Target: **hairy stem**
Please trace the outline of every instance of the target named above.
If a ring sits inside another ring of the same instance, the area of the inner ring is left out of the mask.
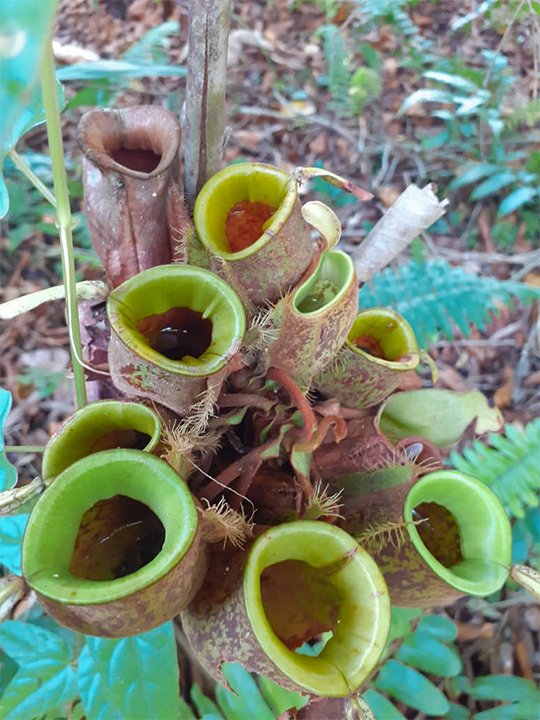
[[[66,303],[72,362],[77,406],[82,408],[87,401],[84,371],[80,361],[82,354],[77,302],[73,248],[72,223],[62,140],[60,114],[57,95],[54,57],[51,42],[45,48],[41,71],[41,81],[53,175],[55,193],[57,201],[56,212],[61,244],[63,276],[66,293]]]
[[[203,184],[221,167],[223,147],[227,49],[232,0],[199,0],[190,4],[189,27],[189,48],[184,131],[184,180],[186,201],[189,207],[193,207],[197,195]]]
[[[57,202],[55,197],[34,172],[21,155],[16,150],[12,148],[8,154],[14,164],[26,177],[42,195],[55,209],[57,206]]]

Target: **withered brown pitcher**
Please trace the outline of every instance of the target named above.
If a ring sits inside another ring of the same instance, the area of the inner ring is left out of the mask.
[[[184,232],[189,225],[188,215],[183,203],[179,171],[180,126],[174,115],[159,106],[142,106],[117,110],[95,110],[84,115],[78,127],[78,140],[83,153],[83,176],[85,212],[93,245],[105,269],[110,284],[115,287],[141,271],[159,265],[170,263],[175,257]]]

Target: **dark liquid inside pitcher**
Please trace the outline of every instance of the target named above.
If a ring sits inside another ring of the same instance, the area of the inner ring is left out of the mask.
[[[148,173],[152,172],[159,164],[161,160],[161,156],[155,153],[151,150],[143,149],[131,149],[124,147],[120,147],[110,153],[114,161],[128,169],[139,172]]]
[[[263,233],[265,224],[275,212],[276,208],[261,202],[251,202],[246,200],[238,203],[232,207],[227,217],[226,224],[226,237],[230,252],[235,253],[245,249],[257,241]]]
[[[461,549],[459,527],[453,515],[445,508],[437,503],[427,502],[418,505],[412,511],[413,521],[424,520],[415,526],[422,541],[431,554],[445,567],[450,568],[464,560]]]
[[[211,344],[212,338],[212,320],[203,318],[203,314],[186,307],[174,307],[163,313],[152,315],[142,319],[137,323],[137,328],[145,337],[152,348],[157,352],[172,360],[180,361],[186,356],[197,358],[201,357]]]
[[[72,574],[88,580],[105,581],[116,579],[130,574],[145,566],[158,555],[165,539],[165,530],[160,520],[149,507],[138,501],[123,495],[116,495],[111,498],[99,501],[84,513],[77,536],[69,570]]]
[[[150,435],[133,429],[116,429],[104,433],[97,438],[93,443],[90,449],[90,453],[98,452],[105,450],[121,448],[126,448],[142,450],[147,446],[151,439]]]

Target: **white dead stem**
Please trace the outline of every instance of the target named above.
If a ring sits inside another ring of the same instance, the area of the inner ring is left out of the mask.
[[[27,312],[47,302],[65,298],[65,289],[64,285],[60,285],[51,287],[13,299],[4,303],[0,304],[0,319],[5,320],[10,319]],[[106,299],[108,292],[107,286],[102,281],[83,281],[76,284],[76,295],[78,299],[100,301]]]
[[[445,213],[448,203],[447,199],[439,201],[435,194],[434,185],[430,184],[421,189],[415,185],[411,185],[402,193],[379,221],[354,253],[353,257],[360,282],[366,282],[399,255],[414,239],[435,222]]]

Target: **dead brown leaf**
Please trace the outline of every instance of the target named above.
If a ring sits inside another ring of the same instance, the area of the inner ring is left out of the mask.
[[[504,408],[511,404],[514,387],[514,371],[510,366],[506,366],[503,372],[504,383],[496,390],[494,397],[494,404],[499,408]]]

